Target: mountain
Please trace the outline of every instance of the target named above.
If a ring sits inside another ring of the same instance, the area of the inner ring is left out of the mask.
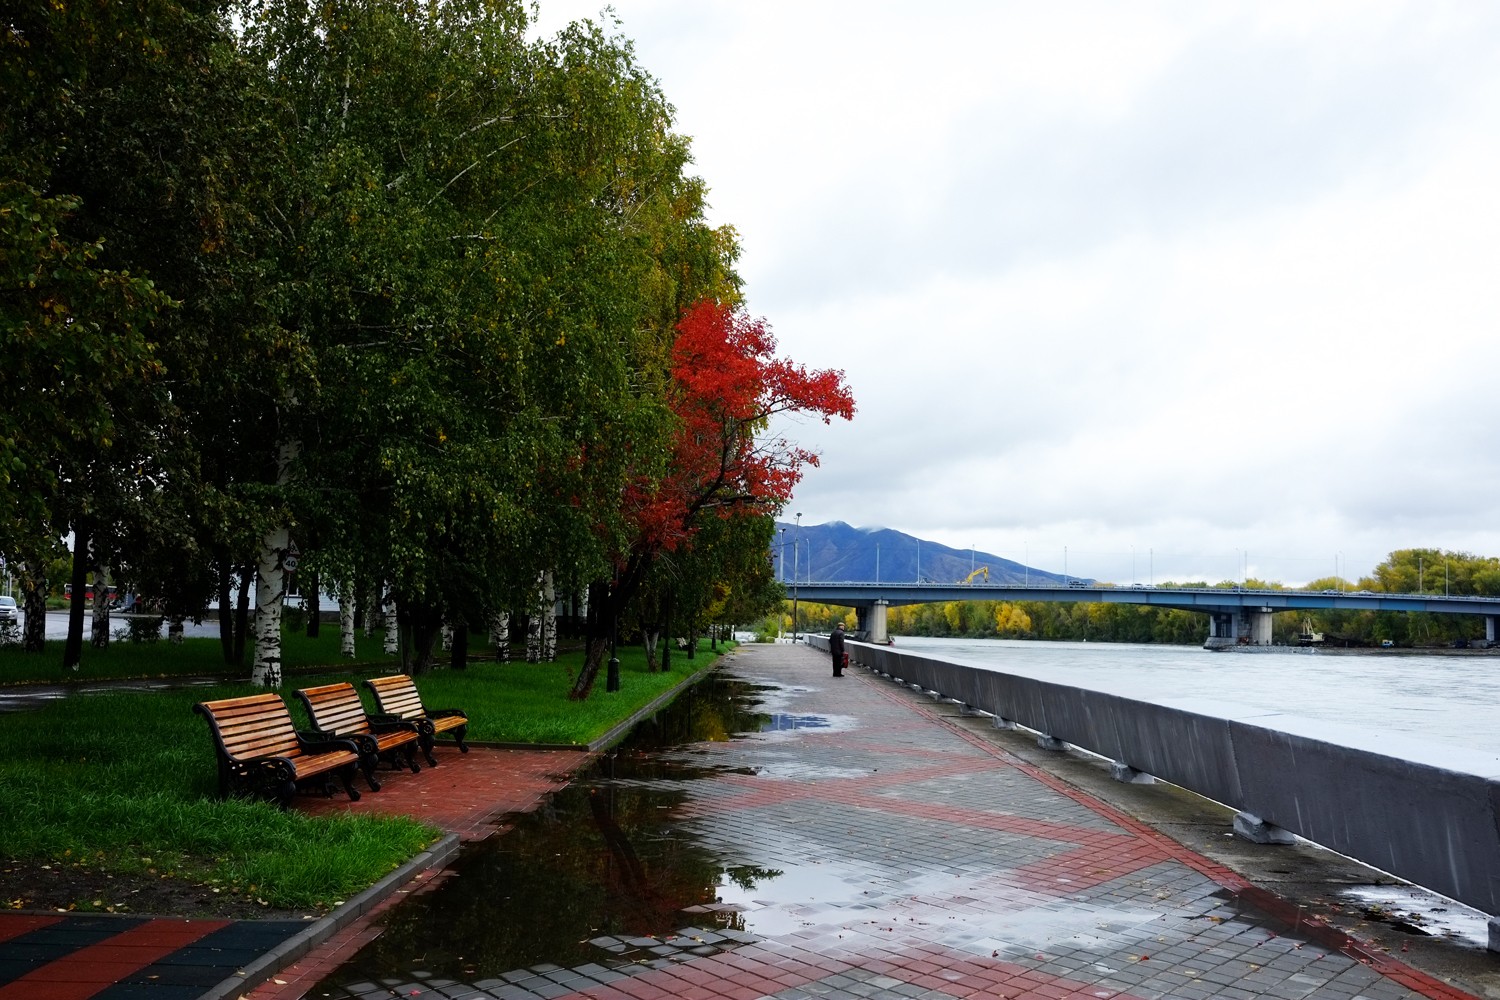
[[[919,577],[923,583],[952,583],[964,581],[972,571],[986,566],[990,583],[1064,585],[1067,577],[1027,566],[994,554],[954,548],[887,528],[857,528],[840,521],[811,525],[777,521],[779,533],[772,557],[785,556],[785,564],[776,563],[778,579],[791,584],[795,567],[796,579],[805,582],[917,582]],[[794,557],[792,545],[794,538],[799,539]],[[984,573],[976,575],[976,582],[984,582]]]

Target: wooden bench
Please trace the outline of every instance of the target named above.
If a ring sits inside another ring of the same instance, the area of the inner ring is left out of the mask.
[[[412,678],[408,675],[403,674],[368,679],[364,682],[374,696],[379,712],[374,718],[384,721],[388,719],[412,722],[417,725],[419,745],[430,766],[438,764],[431,751],[438,733],[451,732],[461,752],[468,753],[469,749],[465,741],[468,723],[467,715],[459,709],[425,709]]]
[[[382,758],[396,768],[407,767],[414,773],[421,769],[415,758],[419,734],[414,722],[390,720],[380,721],[368,715],[353,683],[341,682],[298,690],[296,694],[306,708],[315,736],[348,739],[359,745],[362,759],[361,768],[371,789],[377,791],[381,788],[374,773]]]
[[[292,717],[281,697],[274,692],[195,704],[194,711],[206,717],[214,740],[218,762],[219,791],[221,795],[244,794],[274,798],[283,809],[290,805],[299,785],[322,778],[322,791],[332,795],[331,777],[337,775],[351,801],[360,797],[351,782],[361,760],[358,748],[350,740],[311,739],[295,730]]]

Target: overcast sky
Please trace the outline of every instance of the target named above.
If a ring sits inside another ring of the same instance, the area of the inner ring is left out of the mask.
[[[854,422],[792,426],[791,436],[822,453],[784,516],[899,530],[1063,571],[1118,582],[1258,577],[1296,584],[1335,573],[1357,579],[1395,549],[1425,546],[1500,556],[1500,8],[1490,0],[1462,2],[1046,3],[938,0],[923,5],[862,0],[615,0],[619,28],[672,102],[712,196],[712,220],[738,229],[749,312],[768,320],[784,354],[812,367],[843,369],[858,401]],[[543,32],[576,18],[600,19],[600,0],[540,0]]]

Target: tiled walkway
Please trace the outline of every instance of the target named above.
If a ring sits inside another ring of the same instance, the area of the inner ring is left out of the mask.
[[[686,795],[673,820],[728,863],[776,872],[780,889],[763,883],[741,893],[723,885],[724,907],[743,917],[742,929],[722,933],[710,907],[686,914],[676,935],[649,938],[597,937],[593,960],[573,967],[533,966],[463,982],[413,972],[406,978],[322,982],[310,996],[347,1000],[389,997],[546,1000],[814,1000],[944,1000],[983,996],[1022,1000],[1104,1000],[1157,997],[1240,1000],[1256,997],[1385,1000],[1469,995],[1318,924],[1292,927],[1275,915],[1276,901],[1235,874],[1008,753],[992,741],[941,719],[932,702],[859,670],[833,679],[822,655],[801,647],[751,645],[731,659],[731,672],[768,689],[769,731],[688,747],[668,756],[712,775],[677,784]],[[256,994],[254,1000],[292,1000],[302,993]]]
[[[1287,924],[1277,915],[1278,901],[1237,875],[1016,757],[994,741],[941,718],[934,704],[862,670],[831,678],[824,657],[804,647],[744,646],[729,659],[732,672],[763,687],[778,728],[673,751],[684,762],[711,774],[680,785],[685,795],[672,820],[729,863],[775,874],[770,881],[735,893],[725,885],[721,907],[696,907],[675,935],[635,939],[600,936],[591,960],[570,968],[533,965],[462,983],[420,974],[377,981],[337,981],[326,974],[381,931],[378,910],[247,996],[251,1000],[414,998],[418,1000],[666,1000],[814,1000],[959,1000],[970,997],[1043,1000],[1318,998],[1373,1000],[1470,996],[1320,924]],[[520,797],[535,805],[556,768],[529,755],[472,754],[445,772],[458,755],[449,747],[442,767],[430,775],[493,786],[440,821],[473,838]],[[389,787],[353,807],[431,809],[443,798],[393,775]],[[16,992],[13,980],[0,997],[178,997],[157,992]],[[739,914],[735,931],[715,922],[715,909]],[[509,781],[530,766],[533,784]],[[47,931],[37,926],[11,940]]]

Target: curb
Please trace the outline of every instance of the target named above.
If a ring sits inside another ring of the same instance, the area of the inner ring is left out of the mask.
[[[586,746],[577,748],[593,752],[605,749],[624,738],[639,722],[653,715],[664,706],[674,700],[685,690],[695,685],[726,662],[728,653],[718,655],[711,664],[690,675],[681,682],[663,693],[629,717]]]
[[[432,847],[416,856],[312,925],[247,964],[237,972],[201,994],[200,1000],[232,1000],[267,981],[279,971],[295,962],[393,894],[422,870],[443,868],[459,850],[462,840],[455,834],[448,834],[437,841]]]
[[[503,750],[530,751],[562,751],[586,753],[594,753],[606,748],[624,737],[638,723],[654,714],[689,687],[694,685],[723,663],[727,654],[720,654],[712,664],[690,675],[593,741],[587,744],[558,744],[526,742],[489,741],[465,740],[470,747]]]

